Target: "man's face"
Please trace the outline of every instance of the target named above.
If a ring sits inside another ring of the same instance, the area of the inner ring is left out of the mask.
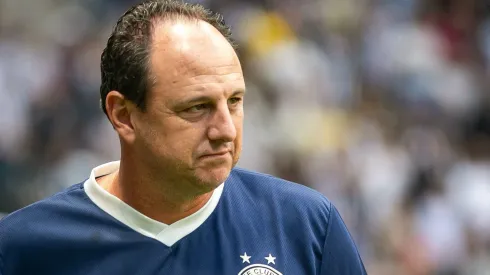
[[[147,108],[145,112],[137,111],[134,117],[135,138],[134,147],[144,162],[161,176],[173,181],[195,183],[200,188],[207,190],[214,188],[227,178],[232,168],[238,161],[241,149],[243,116],[243,98],[245,90],[244,79],[240,63],[233,48],[221,34],[206,22],[162,22],[156,27],[151,51],[151,74],[156,81],[147,97]]]

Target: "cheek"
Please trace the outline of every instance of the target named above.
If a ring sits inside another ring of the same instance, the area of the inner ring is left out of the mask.
[[[145,127],[140,129],[138,135],[141,142],[145,148],[146,154],[155,156],[160,156],[164,154],[166,150],[162,145],[165,145],[166,135],[162,134],[158,127],[151,125],[145,125]]]
[[[187,162],[191,157],[192,158],[202,139],[203,134],[201,128],[196,125],[179,125],[171,124],[153,130],[153,139],[155,150],[159,151],[159,154],[171,158],[179,159]]]

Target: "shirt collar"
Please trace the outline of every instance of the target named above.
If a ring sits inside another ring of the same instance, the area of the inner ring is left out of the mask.
[[[195,230],[207,220],[217,206],[223,191],[224,183],[218,186],[213,192],[212,196],[202,208],[193,214],[170,225],[168,225],[152,219],[144,215],[104,189],[96,182],[96,178],[102,176],[109,174],[118,170],[121,162],[115,161],[98,166],[92,170],[89,178],[84,183],[84,189],[89,198],[101,209],[119,221],[141,234],[159,241],[168,246],[171,246]]]

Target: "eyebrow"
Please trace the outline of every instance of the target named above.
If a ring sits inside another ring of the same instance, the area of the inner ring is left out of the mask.
[[[210,101],[214,98],[213,97],[205,95],[201,96],[194,97],[189,99],[179,100],[177,104],[180,105],[190,105],[196,103],[208,101]],[[230,95],[230,97],[241,95],[243,95],[247,92],[243,89],[244,90],[240,89],[238,90],[237,90]]]

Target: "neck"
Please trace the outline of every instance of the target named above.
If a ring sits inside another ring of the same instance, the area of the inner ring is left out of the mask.
[[[190,194],[187,192],[176,190],[178,183],[161,180],[156,181],[150,177],[143,176],[150,174],[143,171],[139,170],[137,166],[121,158],[120,166],[119,170],[98,180],[99,183],[104,189],[144,215],[150,218],[166,224],[171,224],[193,214],[203,207],[208,202],[212,195],[213,191],[202,194]]]

